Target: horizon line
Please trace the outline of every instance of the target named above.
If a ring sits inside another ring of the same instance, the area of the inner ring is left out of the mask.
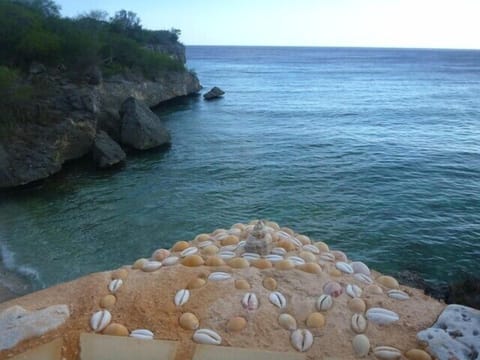
[[[456,50],[463,51],[480,51],[480,48],[467,48],[445,47],[419,47],[411,46],[413,47],[405,46],[370,46],[358,45],[354,46],[344,45],[248,45],[238,44],[234,45],[218,44],[220,45],[212,44],[187,44],[183,43],[186,47],[190,46],[207,47],[253,47],[276,48],[342,48],[349,49],[347,48],[356,49],[386,49],[421,50]]]

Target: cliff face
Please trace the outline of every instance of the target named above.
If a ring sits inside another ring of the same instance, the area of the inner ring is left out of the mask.
[[[101,81],[96,85],[91,85],[87,82],[73,83],[59,73],[45,73],[30,74],[31,79],[40,80],[48,90],[48,95],[22,106],[22,116],[23,120],[3,129],[0,135],[0,189],[22,185],[45,178],[59,171],[66,161],[82,157],[90,152],[97,132],[104,129],[112,138],[118,140],[121,127],[119,112],[122,102],[130,95],[152,107],[171,98],[197,93],[200,89],[200,85],[196,76],[188,72],[167,72],[158,76],[154,81],[148,81],[143,78],[118,76],[108,80]]]

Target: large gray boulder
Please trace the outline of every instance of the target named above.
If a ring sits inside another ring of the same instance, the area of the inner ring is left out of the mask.
[[[207,100],[211,100],[222,97],[225,93],[224,91],[217,87],[213,87],[211,90],[204,94],[204,99]]]
[[[120,114],[122,123],[121,128],[121,142],[135,149],[142,150],[146,150],[168,144],[172,141],[169,133],[163,125],[161,121],[146,105],[132,97],[128,97],[123,103],[121,107]]]
[[[113,166],[122,162],[125,160],[126,156],[125,152],[122,149],[108,134],[103,131],[99,131],[96,135],[92,148],[92,154],[95,165],[100,168],[105,168]]]

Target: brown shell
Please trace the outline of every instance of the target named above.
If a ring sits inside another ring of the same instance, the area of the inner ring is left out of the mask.
[[[322,272],[322,269],[319,264],[315,263],[305,263],[307,264],[299,265],[298,264],[297,268],[305,272],[314,274],[318,274]]]
[[[123,325],[118,323],[111,323],[103,330],[103,334],[107,335],[120,336],[128,336],[129,332],[127,328]]]
[[[124,268],[122,268],[114,271],[111,276],[113,280],[114,279],[119,279],[126,280],[128,276],[128,270]]]
[[[296,249],[295,245],[291,242],[286,240],[282,240],[277,243],[277,246],[280,247],[284,248],[287,252],[296,250]]]
[[[247,290],[245,289],[250,289],[251,287],[247,280],[243,279],[237,279],[239,280],[235,280],[235,288],[238,289]]]
[[[267,289],[272,291],[276,289],[277,287],[277,282],[274,278],[270,277],[266,277],[263,281],[262,283],[263,287]]]
[[[220,266],[225,265],[225,261],[221,258],[216,256],[212,256],[208,257],[205,263],[205,265],[210,266]]]
[[[152,258],[157,261],[162,261],[169,256],[170,256],[170,251],[166,249],[158,249],[152,254]]]
[[[375,280],[378,282],[378,283],[388,288],[393,289],[397,289],[399,288],[399,284],[397,280],[394,278],[390,276],[384,275],[380,276]]]
[[[144,264],[148,262],[148,259],[144,258],[139,258],[141,259],[137,259],[132,266],[133,269],[142,269],[144,265]]]
[[[204,234],[200,234],[195,237],[194,241],[199,243],[205,241],[210,240],[210,235],[208,234],[202,233]]]
[[[203,278],[198,277],[191,280],[187,283],[186,288],[191,290],[192,289],[197,289],[202,287],[206,284],[206,280]]]
[[[225,238],[221,240],[221,242],[222,246],[233,245],[237,244],[239,242],[239,238],[237,236],[233,235],[230,235]]]
[[[304,245],[311,244],[311,241],[309,237],[304,235],[298,234],[295,236],[297,240],[298,240]]]
[[[207,246],[202,249],[201,250],[202,254],[207,255],[214,255],[218,253],[219,249],[218,247],[212,244]]]
[[[204,261],[202,257],[198,255],[192,255],[185,257],[181,262],[182,265],[192,267],[200,266],[204,264]]]
[[[315,254],[312,253],[308,251],[301,251],[298,256],[305,260],[305,262],[309,263],[312,262],[316,262],[317,259],[316,258]]]
[[[114,306],[116,302],[116,298],[114,295],[110,294],[108,294],[101,299],[99,304],[100,306],[101,307],[105,309],[109,309],[113,307]]]
[[[230,267],[239,269],[244,268],[246,268],[250,266],[249,262],[246,259],[237,257],[238,258],[233,258],[229,260],[228,261],[227,263]]]
[[[417,349],[411,349],[405,353],[406,358],[410,360],[431,360],[432,358],[428,353],[423,350]]]
[[[230,319],[227,324],[227,330],[230,332],[235,332],[243,330],[246,327],[247,323],[246,319],[242,317],[234,317]]]
[[[348,306],[351,311],[355,313],[364,313],[366,309],[366,305],[364,300],[360,298],[353,298],[348,302]]]
[[[310,314],[307,319],[306,322],[307,327],[312,328],[320,328],[324,326],[325,324],[325,319],[324,315],[318,312],[314,312]]]
[[[260,269],[265,269],[270,268],[273,266],[271,262],[269,260],[263,259],[259,259],[254,261],[250,264],[253,266]]]
[[[198,328],[199,326],[199,321],[197,317],[192,313],[186,313],[182,314],[179,319],[179,324],[183,329],[188,330],[194,330]]]
[[[279,270],[289,270],[294,268],[295,266],[295,265],[292,261],[288,260],[282,260],[275,263],[275,268]]]
[[[319,241],[320,242],[315,242],[314,244],[320,251],[325,252],[329,252],[329,248],[327,244],[325,242]]]
[[[177,241],[172,248],[172,252],[180,252],[184,250],[189,247],[190,247],[190,244],[186,241]]]

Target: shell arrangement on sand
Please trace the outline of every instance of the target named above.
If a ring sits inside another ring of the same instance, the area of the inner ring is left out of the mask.
[[[235,305],[244,316],[237,316],[226,319],[223,327],[209,328],[207,319],[199,319],[193,312],[184,312],[178,319],[179,326],[185,330],[191,331],[191,340],[196,343],[214,345],[225,345],[222,335],[241,332],[255,321],[255,315],[263,306],[273,306],[277,315],[275,321],[289,336],[292,351],[308,352],[318,340],[319,332],[331,319],[329,314],[340,296],[348,298],[348,307],[351,314],[349,327],[352,331],[351,340],[353,356],[359,358],[371,355],[378,359],[401,359],[409,349],[397,349],[390,343],[380,344],[372,341],[364,334],[369,326],[382,326],[386,328],[400,320],[399,315],[390,309],[379,307],[368,307],[363,297],[367,294],[374,294],[406,303],[411,297],[407,292],[400,290],[398,282],[392,277],[383,275],[376,278],[365,263],[350,260],[343,252],[330,250],[325,242],[313,242],[310,238],[270,221],[254,221],[249,224],[235,224],[229,230],[218,229],[209,234],[200,234],[191,242],[179,241],[170,249],[157,249],[151,259],[138,259],[130,269],[122,268],[112,273],[112,280],[108,285],[109,294],[100,300],[101,308],[96,310],[90,318],[90,327],[95,332],[112,335],[127,335],[141,339],[155,339],[155,332],[142,328],[127,330],[127,325],[112,322],[115,312],[115,304],[117,297],[122,295],[122,288],[128,281],[128,271],[156,272],[171,266],[204,267],[211,270],[205,277],[196,277],[177,289],[171,299],[173,306],[184,309],[195,297],[195,291],[209,283],[241,292],[240,301]],[[327,275],[329,280],[319,285],[318,293],[311,299],[314,304],[304,319],[296,318],[289,302],[292,294],[284,293],[278,286],[277,280],[271,276],[273,268],[277,272],[297,270],[316,276]],[[252,267],[260,271],[268,270],[261,282],[263,296],[253,289],[248,281],[237,275],[235,271]],[[423,350],[415,349],[415,353],[421,353],[425,360],[431,357]],[[348,283],[336,280],[341,278],[348,279]]]

